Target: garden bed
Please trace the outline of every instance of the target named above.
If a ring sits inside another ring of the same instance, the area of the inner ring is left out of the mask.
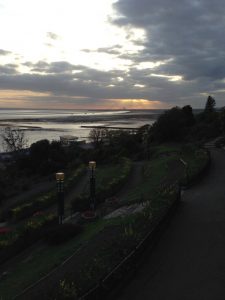
[[[118,196],[116,205],[122,206],[131,203],[145,203],[145,209],[141,212],[131,215],[115,218],[108,220],[98,220],[88,224],[89,228],[97,231],[91,234],[91,238],[84,238],[80,237],[77,241],[82,241],[82,247],[75,251],[74,248],[74,255],[55,270],[52,275],[44,279],[32,288],[16,299],[66,299],[64,295],[69,295],[74,299],[83,295],[89,290],[97,288],[99,281],[105,284],[106,290],[113,286],[114,278],[110,282],[102,279],[109,278],[109,274],[125,259],[132,256],[133,251],[141,252],[147,242],[140,244],[152,231],[156,224],[163,224],[164,217],[167,212],[171,213],[178,198],[179,192],[175,183],[168,185],[172,179],[165,180],[170,174],[170,169],[173,172],[172,181],[176,181],[182,176],[183,170],[177,163],[177,153],[176,151],[171,155],[161,156],[145,164],[142,181],[138,186],[130,188],[129,193],[122,199]],[[118,278],[123,277],[123,271],[119,272],[116,276],[115,285]],[[132,263],[125,267],[125,275],[134,261],[130,260]],[[106,201],[106,205],[113,206],[112,201]],[[175,163],[178,167],[176,170]],[[133,197],[132,193],[136,194]],[[10,297],[5,299],[11,299]]]

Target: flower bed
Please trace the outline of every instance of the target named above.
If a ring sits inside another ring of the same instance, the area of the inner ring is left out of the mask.
[[[84,211],[81,215],[82,219],[87,221],[91,221],[96,219],[97,217],[97,215],[95,211],[91,210],[86,210],[88,211]]]
[[[21,299],[58,299],[58,297],[77,297],[82,296],[88,291],[96,288],[97,292],[102,292],[102,284],[109,289],[120,281],[124,274],[131,274],[136,261],[136,257],[133,253],[138,253],[143,249],[148,241],[140,244],[152,230],[175,206],[174,204],[179,200],[180,192],[177,184],[166,185],[162,185],[161,181],[165,182],[164,173],[159,172],[157,176],[150,184],[154,183],[158,190],[155,189],[155,197],[150,194],[146,194],[144,198],[140,197],[147,205],[143,211],[134,215],[107,221],[104,221],[111,223],[101,230],[91,239],[86,239],[81,249],[74,255],[72,259],[63,264],[63,270],[61,274],[56,272],[54,277],[45,278],[42,282],[32,289],[28,290]],[[152,169],[147,168],[146,172],[150,170],[149,174],[145,174],[148,179],[153,175],[156,176]],[[88,294],[86,299],[95,299],[95,294]],[[98,222],[93,223],[84,225],[95,227]],[[115,268],[117,270],[110,279],[110,275]],[[82,206],[82,197],[79,203]],[[158,226],[156,230],[156,236],[158,231]],[[58,289],[55,288],[58,282]],[[118,266],[122,265],[121,270]],[[122,263],[126,260],[126,264]]]
[[[10,230],[1,235],[0,236],[0,263],[1,263],[22,251],[28,247],[42,238],[45,229],[57,222],[57,217],[53,214],[40,214],[40,213],[32,217],[28,220],[20,227],[14,230]]]
[[[0,235],[8,234],[8,233],[12,231],[12,229],[8,227],[0,227]]]
[[[65,274],[60,277],[60,268],[51,276],[46,278],[37,285],[27,291],[20,299],[58,299],[59,295],[63,300],[65,296],[77,299],[89,291],[91,292],[83,299],[95,299],[95,291],[99,292],[103,292],[101,285],[104,279],[104,286],[110,289],[115,284],[121,281],[125,274],[132,274],[135,260],[127,259],[149,232],[155,225],[160,218],[152,216],[152,208],[148,204],[145,209],[140,213],[118,219],[113,225],[113,221],[107,225],[77,251],[75,255],[70,258],[67,262],[62,264],[63,266],[62,274]],[[165,213],[171,205],[171,201],[176,201],[178,196],[175,192],[170,198],[170,200],[166,199],[168,195],[161,196],[164,204],[163,212]],[[120,268],[118,268],[122,261],[128,262]],[[140,253],[140,246],[137,251]],[[111,277],[112,270],[114,275]],[[115,269],[119,270],[114,273]],[[66,284],[59,284],[63,282]],[[56,289],[56,282],[58,286]]]
[[[33,199],[30,201],[26,203],[24,203],[15,207],[10,210],[10,217],[15,221],[21,220],[32,215],[35,211],[41,210],[47,208],[51,205],[55,203],[57,198],[56,191],[50,191],[44,195]],[[65,182],[65,189],[69,190],[73,187],[76,182],[83,174],[86,169],[82,164],[75,172],[71,174],[67,180]]]

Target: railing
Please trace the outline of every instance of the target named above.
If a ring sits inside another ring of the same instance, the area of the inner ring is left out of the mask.
[[[89,291],[79,298],[79,300],[96,300],[105,299],[106,295],[109,294],[112,289],[116,289],[117,290],[136,272],[137,266],[140,263],[143,252],[145,251],[147,247],[151,249],[159,237],[164,228],[166,224],[172,216],[174,212],[178,205],[181,198],[181,189],[179,185],[177,192],[177,196],[176,199],[173,203],[163,215],[159,220],[156,225],[152,228],[133,250],[109,273],[102,279],[99,282],[96,286],[89,290]]]

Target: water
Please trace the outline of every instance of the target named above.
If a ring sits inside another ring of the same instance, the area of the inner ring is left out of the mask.
[[[65,135],[73,135],[78,137],[78,140],[84,140],[88,141],[88,136],[91,129],[89,128],[82,128],[83,125],[90,126],[125,127],[132,128],[136,128],[146,124],[152,124],[162,112],[162,110],[24,110],[4,109],[0,109],[0,125],[1,131],[5,126],[17,127],[25,130],[25,133],[28,140],[28,146],[37,141],[42,139],[55,140],[59,140],[60,136]],[[5,151],[0,137],[0,152]]]

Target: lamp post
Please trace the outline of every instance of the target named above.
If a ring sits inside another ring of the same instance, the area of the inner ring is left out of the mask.
[[[93,211],[95,208],[95,174],[96,162],[94,161],[90,161],[89,163],[90,179],[90,207]]]
[[[61,225],[63,223],[64,213],[64,173],[60,172],[58,173],[56,173],[57,192],[58,196],[58,212],[59,224]]]
[[[184,160],[180,158],[181,163],[184,165],[185,170],[185,174],[186,184],[188,185],[189,178],[188,169],[188,163],[184,161]]]

